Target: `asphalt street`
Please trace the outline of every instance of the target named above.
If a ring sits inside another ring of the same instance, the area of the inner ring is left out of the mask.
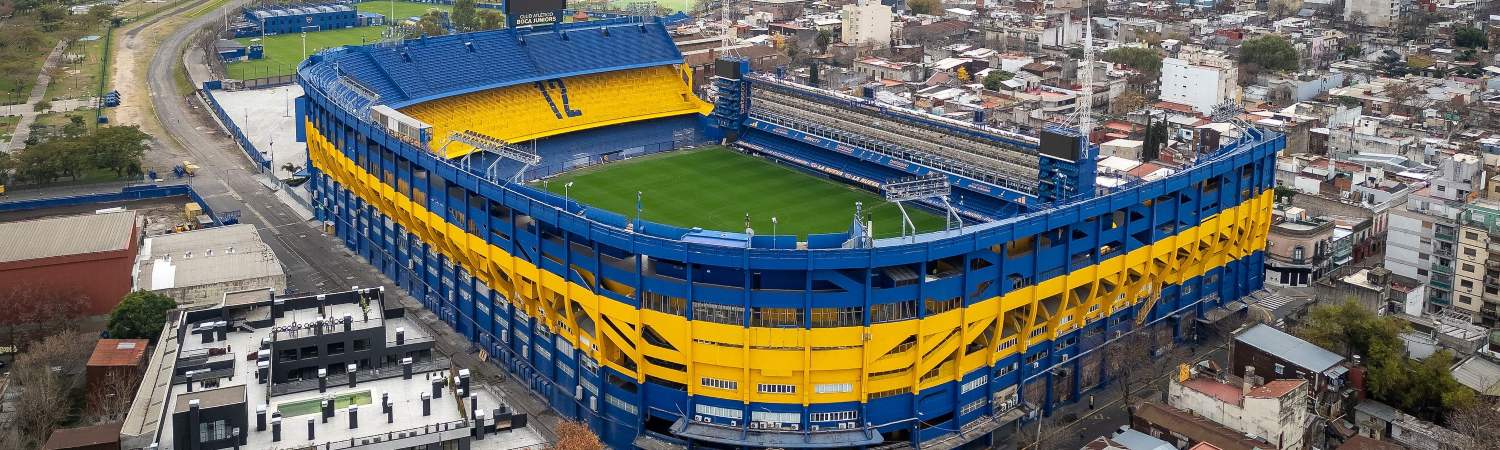
[[[408,295],[349,251],[335,239],[322,234],[315,224],[303,220],[260,181],[257,169],[235,142],[228,138],[197,94],[177,95],[173,70],[184,63],[184,52],[194,32],[219,19],[211,14],[196,19],[171,34],[158,47],[148,67],[147,82],[155,115],[168,136],[156,136],[152,150],[184,155],[201,167],[197,176],[189,179],[195,191],[207,201],[231,201],[241,206],[241,222],[257,226],[261,236],[279,258],[287,274],[289,289],[298,292],[332,291],[352,287],[386,286],[387,297],[398,301],[436,333],[440,350],[459,366],[473,368],[489,381],[498,382],[508,375],[497,367],[479,360],[469,349],[468,341],[455,333]],[[496,384],[514,408],[529,413],[540,432],[549,439],[553,436],[551,429],[558,419],[542,401],[521,384],[507,381]],[[226,5],[232,9],[245,4],[246,0],[234,0]],[[186,61],[199,61],[203,58],[187,58]],[[192,71],[202,73],[199,67]]]

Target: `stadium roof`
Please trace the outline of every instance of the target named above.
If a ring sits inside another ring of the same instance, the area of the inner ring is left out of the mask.
[[[116,251],[128,249],[134,236],[136,216],[133,210],[103,214],[94,214],[38,219],[4,223],[0,223],[0,263],[21,261],[70,255]]]
[[[683,57],[660,21],[643,23],[629,19],[612,19],[566,25],[540,30],[525,28],[495,30],[406,40],[402,43],[361,46],[348,46],[317,53],[299,68],[299,74],[311,83],[326,89],[352,91],[340,79],[347,78],[379,96],[379,103],[398,108],[434,99],[534,81],[610,71],[681,63]],[[343,92],[329,92],[332,96],[348,98]]]
[[[353,7],[342,4],[298,4],[294,5],[279,5],[274,7],[270,7],[255,9],[248,9],[248,13],[260,19],[276,17],[285,17],[329,13],[354,11]]]

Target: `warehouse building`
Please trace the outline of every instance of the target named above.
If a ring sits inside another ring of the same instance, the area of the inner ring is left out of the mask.
[[[266,35],[314,31],[355,27],[358,22],[356,10],[352,6],[341,4],[284,4],[257,8],[245,8],[244,17],[246,21],[259,27],[262,33]]]
[[[142,246],[135,278],[136,289],[156,292],[174,298],[181,308],[218,303],[227,292],[272,289],[280,293],[286,289],[287,279],[281,264],[268,245],[261,240],[254,226],[238,224],[146,238]]]
[[[4,223],[0,223],[0,287],[31,287],[84,297],[86,301],[85,313],[91,315],[108,313],[132,287],[131,270],[139,248],[141,227],[136,214],[130,210],[108,213],[46,218]]]

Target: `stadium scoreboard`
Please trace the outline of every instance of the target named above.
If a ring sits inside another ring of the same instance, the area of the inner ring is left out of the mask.
[[[512,27],[525,26],[550,25],[561,22],[561,12],[566,6],[566,0],[507,0],[505,3],[504,12]]]

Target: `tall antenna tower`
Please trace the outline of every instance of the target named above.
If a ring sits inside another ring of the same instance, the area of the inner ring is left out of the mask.
[[[720,48],[723,56],[732,56],[733,52],[730,47],[735,43],[734,32],[734,21],[732,17],[732,4],[731,0],[720,0],[721,19],[724,23],[723,29],[721,35]]]
[[[1093,110],[1095,59],[1091,12],[1092,0],[1085,0],[1085,26],[1083,53],[1084,69],[1080,77],[1082,88],[1081,103],[1078,109],[1078,129],[1083,138],[1088,140],[1094,126]]]

